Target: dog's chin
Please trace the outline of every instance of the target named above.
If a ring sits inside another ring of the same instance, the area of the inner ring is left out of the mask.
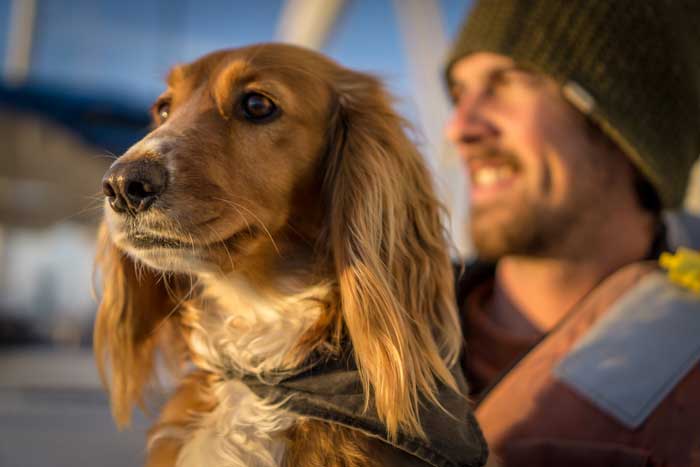
[[[193,273],[210,272],[216,269],[216,265],[198,248],[191,246],[187,247],[169,239],[163,239],[162,243],[150,238],[148,242],[143,239],[136,239],[125,236],[121,236],[114,240],[118,247],[136,261],[158,271],[172,273]]]
[[[134,259],[156,270],[164,272],[193,274],[204,273],[226,272],[236,268],[235,264],[245,249],[241,247],[257,236],[254,229],[234,233],[225,240],[208,243],[206,242],[199,244],[191,240],[187,241],[169,236],[162,236],[149,233],[117,233],[112,235],[116,245]]]
[[[126,246],[123,248],[131,257],[155,270],[170,273],[196,274],[217,272],[221,269],[218,264],[205,256],[196,251],[177,250],[161,248],[140,249]]]

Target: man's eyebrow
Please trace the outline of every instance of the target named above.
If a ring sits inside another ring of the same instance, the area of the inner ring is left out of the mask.
[[[500,67],[491,71],[488,76],[486,82],[491,83],[500,79],[507,78],[509,74],[521,74],[520,78],[530,85],[537,85],[542,82],[544,75],[532,66],[515,63],[511,65]]]
[[[497,66],[483,73],[482,78],[482,82],[487,84],[492,83],[497,80],[504,77],[507,73],[514,72],[518,72],[527,74],[534,78],[541,76],[543,75],[533,67],[525,64],[514,63],[510,63]],[[453,100],[457,97],[469,87],[465,81],[453,78],[449,80],[448,93]]]
[[[489,71],[486,76],[486,80],[490,80],[495,78],[500,77],[510,72],[516,72],[533,73],[533,70],[529,67],[515,63],[510,64],[497,67]]]
[[[515,65],[510,64],[506,65],[495,67],[486,71],[479,76],[479,82],[488,84],[493,82],[496,79],[500,77],[505,73],[515,67]],[[451,78],[449,82],[449,87],[448,89],[450,97],[454,100],[460,96],[464,91],[469,89],[468,83],[464,80]]]
[[[542,73],[532,66],[525,64],[521,64],[515,63],[510,65],[502,67],[494,72],[501,75],[511,72],[515,72],[522,73],[530,75],[534,77],[542,76]]]

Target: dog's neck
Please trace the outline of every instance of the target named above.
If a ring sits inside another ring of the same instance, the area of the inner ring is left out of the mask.
[[[287,443],[281,434],[296,422],[297,416],[275,404],[258,397],[238,377],[230,378],[232,372],[265,377],[268,373],[293,369],[309,354],[300,344],[330,308],[335,287],[332,281],[320,279],[312,270],[297,261],[283,265],[264,262],[265,266],[225,273],[204,273],[199,275],[200,296],[186,304],[183,318],[189,329],[187,339],[193,361],[197,366],[220,376],[213,386],[219,405],[198,421],[198,429],[180,452],[178,466],[208,465],[281,465]],[[222,435],[221,426],[225,426],[226,435]]]
[[[233,370],[256,375],[276,370],[286,370],[298,364],[306,357],[298,346],[301,339],[314,325],[328,308],[333,284],[307,273],[287,272],[265,277],[237,272],[222,274],[200,274],[201,292],[200,299],[186,307],[185,318],[190,325],[189,344],[195,363],[199,366],[218,373]]]

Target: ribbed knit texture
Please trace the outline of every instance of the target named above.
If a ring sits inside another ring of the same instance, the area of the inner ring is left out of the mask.
[[[596,102],[589,115],[630,158],[656,189],[666,208],[680,207],[684,197],[691,166],[700,154],[700,0],[484,0],[476,3],[462,28],[449,56],[446,75],[455,61],[473,52],[488,51],[511,57],[518,63],[532,67],[554,78],[563,85],[572,81],[588,92]]]

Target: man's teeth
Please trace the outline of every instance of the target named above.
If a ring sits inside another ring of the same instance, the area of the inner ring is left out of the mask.
[[[502,166],[500,167],[483,167],[475,170],[472,176],[472,182],[478,186],[490,186],[499,182],[512,176],[514,172],[511,166]]]

